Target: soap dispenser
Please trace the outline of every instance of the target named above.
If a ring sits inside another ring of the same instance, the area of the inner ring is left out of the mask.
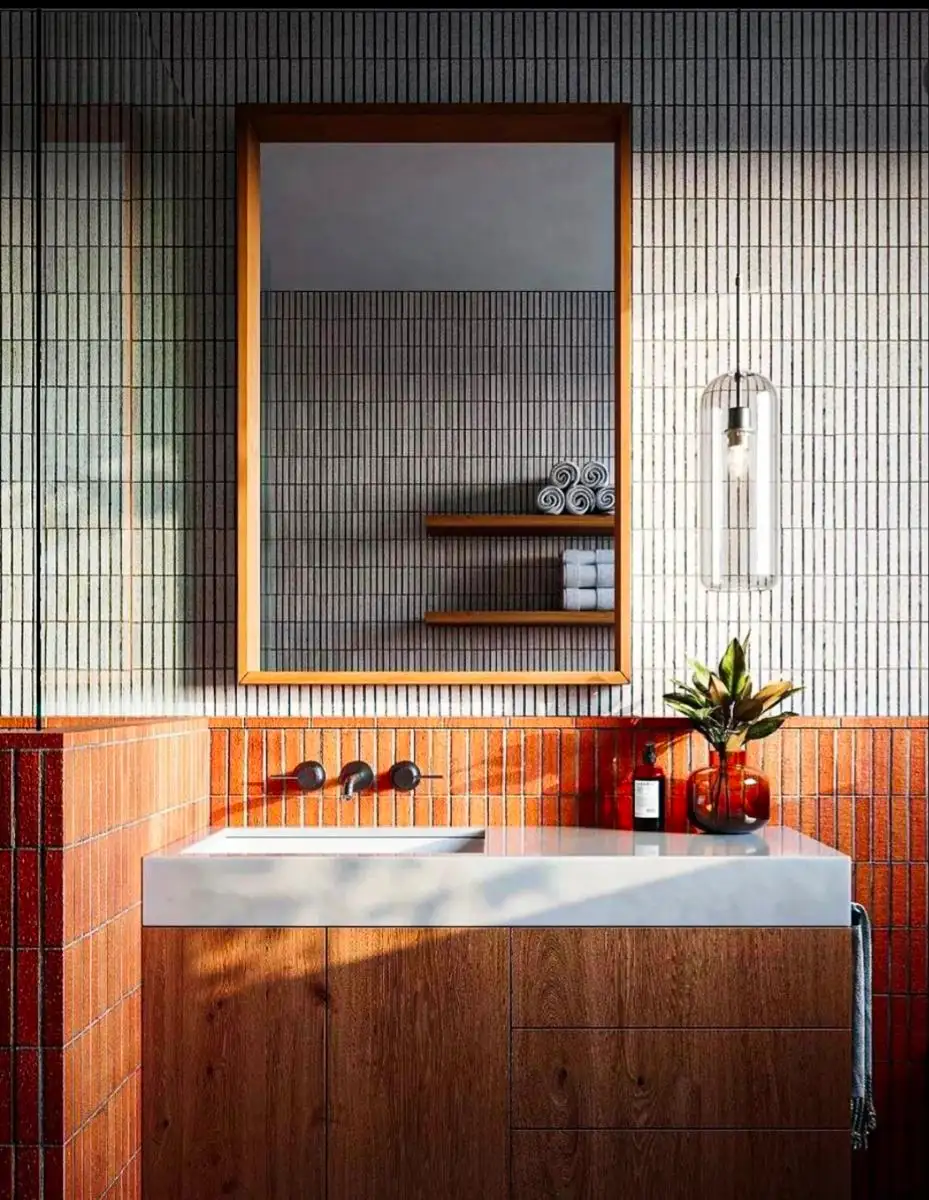
[[[644,753],[644,761],[636,766],[633,776],[633,830],[645,832],[659,832],[664,830],[665,822],[665,774],[661,767],[657,765],[657,753],[654,743],[647,743]]]

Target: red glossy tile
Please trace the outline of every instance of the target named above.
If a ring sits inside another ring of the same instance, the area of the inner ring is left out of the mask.
[[[890,868],[887,864],[873,865],[871,869],[873,892],[871,910],[872,922],[877,926],[888,928],[891,922],[890,881]]]
[[[33,1047],[39,1044],[40,951],[36,949],[17,949],[15,964],[15,1018],[13,1044],[22,1047]]]
[[[10,947],[13,943],[13,913],[14,907],[12,881],[13,883],[13,851],[9,849],[0,849],[0,947]]]
[[[13,1050],[5,1048],[0,1048],[0,1144],[13,1142],[12,1114],[13,1080]]]
[[[15,1151],[14,1147],[7,1145],[0,1145],[0,1197],[6,1200],[14,1196],[14,1157]]]
[[[873,933],[873,990],[875,995],[888,993],[890,980],[890,935],[888,929],[874,928]]]
[[[61,1048],[45,1048],[42,1053],[42,1070],[43,1078],[42,1101],[42,1118],[43,1144],[51,1144],[61,1143],[65,1140],[64,1108],[63,1052]]]
[[[14,951],[8,948],[0,948],[0,1047],[10,1047],[14,1042],[14,1016],[15,1006],[13,992],[13,957]]]
[[[40,873],[39,850],[16,850],[16,937],[18,946],[37,946],[39,942],[40,889]]]
[[[16,1148],[15,1161],[15,1200],[43,1200],[41,1184],[40,1159],[41,1151],[37,1146],[20,1146]]]
[[[909,986],[909,972],[908,968],[909,952],[909,936],[905,930],[896,928],[890,930],[890,993],[905,993]]]
[[[14,794],[13,779],[13,768],[14,756],[12,752],[6,751],[0,751],[0,849],[12,846],[13,842],[13,798]]]
[[[929,910],[927,910],[927,876],[929,869],[925,863],[911,862],[909,866],[910,896],[910,924],[915,927],[925,929],[929,920]]]
[[[45,1146],[43,1150],[43,1200],[64,1200],[65,1192],[64,1159],[64,1146]]]
[[[14,1113],[14,1135],[17,1142],[32,1145],[40,1142],[39,1097],[39,1065],[40,1051],[35,1048],[17,1048],[13,1053],[14,1084],[16,1097],[16,1103]]]
[[[44,881],[44,908],[43,912],[44,932],[44,941],[47,946],[61,945],[64,938],[64,851],[55,849],[46,851],[45,858]]]
[[[16,805],[15,820],[17,848],[38,846],[41,790],[40,767],[40,751],[24,751],[16,757]]]
[[[559,790],[562,796],[576,796],[579,789],[579,734],[577,730],[569,729],[563,732],[561,738],[561,753]],[[572,825],[576,824],[576,818],[565,822]]]

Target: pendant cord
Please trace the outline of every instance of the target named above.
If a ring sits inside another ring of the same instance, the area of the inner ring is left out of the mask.
[[[741,157],[742,75],[742,8],[737,10],[736,48],[737,62],[736,82],[737,86],[736,111],[736,162],[737,166],[736,189],[736,266],[735,279],[736,301],[735,326],[736,349],[735,360],[735,374],[737,401],[739,396],[741,375],[740,367],[741,341],[741,212],[742,191],[741,186],[742,167]]]

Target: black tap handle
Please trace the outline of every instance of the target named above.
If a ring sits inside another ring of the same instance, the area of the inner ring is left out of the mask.
[[[311,760],[298,765],[293,774],[301,790],[309,792],[321,789],[326,782],[326,774],[321,762]]]
[[[389,775],[391,785],[395,790],[407,792],[415,790],[422,780],[428,778],[441,778],[437,775],[424,775],[418,765],[410,760],[403,760],[396,763],[391,767]]]

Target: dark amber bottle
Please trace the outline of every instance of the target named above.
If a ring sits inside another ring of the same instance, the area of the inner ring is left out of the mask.
[[[665,830],[665,776],[663,770],[657,764],[657,755],[654,743],[647,743],[644,753],[644,761],[636,766],[633,777],[633,830],[656,832]]]

